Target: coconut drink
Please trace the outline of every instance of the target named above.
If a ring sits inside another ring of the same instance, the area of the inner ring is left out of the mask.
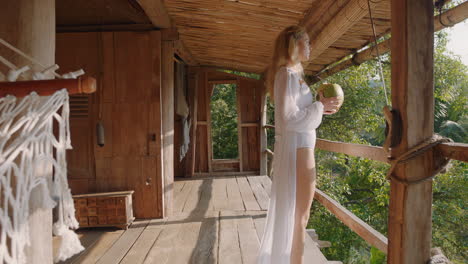
[[[339,104],[337,108],[338,111],[340,107],[341,107],[344,101],[344,93],[340,85],[336,84],[327,83],[323,83],[317,90],[317,93],[316,100],[319,100],[319,93],[322,92],[324,97],[326,98],[331,97],[337,97]]]

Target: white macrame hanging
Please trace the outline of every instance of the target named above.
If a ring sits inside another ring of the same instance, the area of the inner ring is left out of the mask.
[[[61,237],[61,245],[54,259],[55,262],[65,260],[84,249],[75,233],[71,229],[78,229],[78,223],[75,218],[75,210],[70,190],[67,181],[66,149],[71,149],[69,127],[69,103],[67,90],[63,89],[48,97],[40,97],[34,92],[20,100],[12,96],[0,97],[0,263],[26,263],[24,248],[30,245],[30,240],[28,227],[29,205],[32,192],[37,193],[42,197],[42,208],[51,208],[58,206],[58,219],[54,224],[53,230],[54,234]],[[47,171],[53,172],[53,178],[47,177]]]

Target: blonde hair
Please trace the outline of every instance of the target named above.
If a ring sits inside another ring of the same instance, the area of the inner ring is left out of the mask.
[[[290,60],[294,62],[298,60],[299,52],[298,47],[298,40],[302,38],[307,33],[304,27],[296,26],[289,26],[279,33],[275,41],[274,51],[273,55],[272,60],[266,71],[265,81],[265,85],[270,96],[270,101],[274,101],[274,82],[275,76],[279,68],[287,65]],[[303,74],[303,70],[301,66],[300,68],[301,74]]]

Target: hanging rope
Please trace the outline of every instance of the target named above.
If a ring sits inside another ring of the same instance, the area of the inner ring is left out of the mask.
[[[374,40],[374,46],[376,49],[377,57],[379,68],[380,77],[382,82],[382,87],[383,87],[386,104],[389,105],[387,93],[383,71],[381,60],[381,57],[378,46],[377,38],[374,21],[373,19],[371,7],[370,2],[370,0],[367,1],[368,7],[370,20],[372,28]]]

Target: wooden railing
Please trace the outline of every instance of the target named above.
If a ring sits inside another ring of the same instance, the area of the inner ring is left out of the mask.
[[[388,243],[388,239],[382,234],[377,231],[373,228],[333,199],[317,188],[315,192],[314,198],[333,214],[347,226],[361,237],[371,245],[377,248],[382,252],[387,253]]]
[[[377,231],[347,209],[320,190],[316,188],[314,198],[341,221],[357,234],[371,245],[386,253],[388,252],[388,239],[382,234]],[[365,158],[382,162],[389,163],[388,155],[382,147],[350,143],[339,142],[321,139],[317,139],[316,143],[316,147],[323,150],[350,155],[352,156]],[[440,143],[435,149],[448,158],[468,162],[468,144],[456,143]],[[275,153],[268,148],[264,151],[272,157]],[[274,129],[273,125],[264,125],[263,129]],[[268,167],[271,168],[270,163]]]

